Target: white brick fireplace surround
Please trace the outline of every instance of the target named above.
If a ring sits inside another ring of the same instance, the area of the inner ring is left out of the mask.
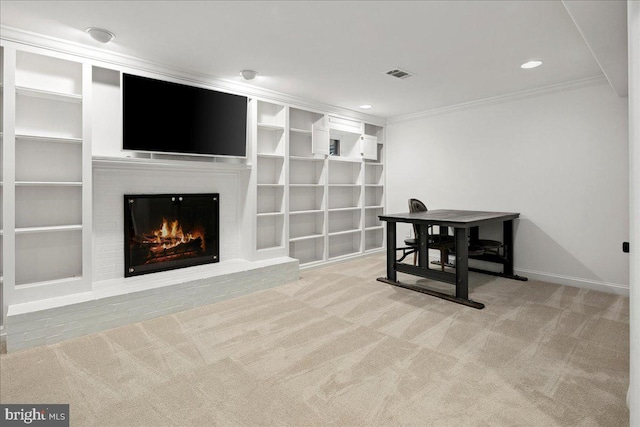
[[[249,167],[243,164],[209,164],[201,162],[172,161],[168,162],[139,159],[94,158],[93,175],[93,218],[92,291],[11,305],[7,317],[7,350],[11,351],[54,342],[188,309],[279,285],[298,279],[298,261],[288,257],[252,262],[245,259],[245,249],[251,240],[252,229],[243,225],[242,209],[246,198]],[[128,278],[124,279],[124,215],[123,194],[160,194],[164,193],[220,193],[220,262]]]
[[[220,193],[220,260],[243,258],[241,251],[242,238],[250,239],[251,235],[243,230],[239,213],[242,208],[242,199],[248,190],[241,188],[242,174],[250,171],[243,165],[229,165],[221,164],[217,167],[211,167],[206,163],[199,162],[175,161],[166,164],[147,162],[143,159],[94,161],[93,180],[93,230],[94,234],[93,281],[98,282],[109,279],[122,278],[124,274],[124,215],[123,198],[124,194],[147,194]]]

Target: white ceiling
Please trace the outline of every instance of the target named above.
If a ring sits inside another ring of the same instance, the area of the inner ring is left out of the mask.
[[[51,1],[39,2],[3,0],[0,4],[2,25],[136,57],[175,68],[238,82],[240,70],[248,68],[259,71],[259,77],[249,84],[262,88],[358,111],[361,104],[368,103],[375,107],[367,113],[381,117],[395,117],[482,99],[600,76],[604,72],[561,1],[327,1],[241,2],[137,1]],[[106,28],[116,34],[116,39],[106,47],[92,40],[81,30],[90,26]],[[400,81],[384,74],[396,66],[415,73],[414,77]],[[523,71],[519,65],[531,59],[544,60],[542,67]],[[607,28],[625,26],[617,14],[611,14]],[[603,4],[626,3],[604,0]],[[598,24],[599,17],[589,17]],[[598,39],[598,30],[591,37]]]

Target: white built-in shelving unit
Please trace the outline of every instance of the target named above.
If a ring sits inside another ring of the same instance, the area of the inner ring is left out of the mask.
[[[285,164],[287,140],[285,131],[286,125],[286,107],[282,105],[260,101],[252,101],[252,106],[255,110],[251,116],[256,118],[255,144],[255,170],[257,178],[257,210],[256,249],[263,252],[285,248],[285,216],[286,210],[285,181],[286,171]]]
[[[362,252],[362,195],[363,191],[362,184],[362,160],[354,157],[352,149],[348,149],[344,158],[337,156],[330,156],[328,164],[329,180],[328,216],[329,220],[328,227],[328,259],[356,254]],[[359,135],[348,135],[348,137],[340,140],[341,155],[347,147],[344,143],[345,140],[358,142]]]
[[[90,214],[91,150],[87,118],[91,115],[86,103],[90,99],[91,67],[63,54],[44,53],[35,48],[18,49],[3,46],[3,57],[2,204],[3,287],[4,298],[16,303],[90,290],[90,280],[85,273],[91,257]]]
[[[301,264],[319,262],[325,260],[326,232],[326,183],[327,177],[325,153],[329,147],[315,147],[318,141],[314,139],[314,132],[318,128],[326,134],[323,128],[324,118],[323,114],[290,107],[289,112],[289,203],[290,207],[289,216],[289,256],[299,259]]]
[[[100,153],[110,153],[110,146],[121,139],[120,70],[102,68],[105,64],[75,55],[2,39],[0,43],[0,293],[2,297],[2,323],[6,320],[8,305],[85,292],[92,290],[92,145]],[[384,211],[384,132],[381,126],[330,113],[254,97],[249,104],[249,152],[241,166],[248,170],[248,187],[241,189],[250,195],[247,206],[256,206],[242,211],[243,223],[255,225],[250,248],[248,238],[245,244],[247,256],[262,259],[290,256],[308,266],[380,249],[384,246],[384,229],[378,218]],[[147,158],[105,157],[102,162],[124,164],[133,169],[144,167]],[[203,167],[187,161],[181,168]],[[219,166],[241,167],[226,161]],[[340,153],[331,148],[339,140]]]
[[[365,124],[363,139],[369,139],[373,143],[363,145],[371,151],[369,151],[370,159],[364,159],[364,190],[365,194],[364,201],[364,250],[367,251],[377,250],[384,245],[385,236],[383,223],[377,218],[384,213],[384,190],[384,152],[383,148],[384,134],[384,129],[380,126]]]
[[[282,250],[282,237],[288,241],[288,246],[281,253],[298,259],[304,267],[384,248],[383,226],[377,218],[384,210],[383,128],[351,119],[295,107],[269,103],[264,101],[252,101],[256,110],[256,134],[257,230],[256,249],[258,253],[267,250]],[[329,147],[338,141],[339,153]]]

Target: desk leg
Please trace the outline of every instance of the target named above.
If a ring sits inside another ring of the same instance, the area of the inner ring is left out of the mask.
[[[456,297],[462,299],[468,300],[468,246],[469,230],[466,228],[455,228],[455,240],[456,262],[456,267],[455,271],[456,277]]]
[[[395,265],[396,249],[396,222],[387,222],[387,256],[387,279],[395,282],[397,280],[396,275]]]
[[[505,258],[504,269],[503,274],[509,276],[514,276],[514,256],[513,233],[513,220],[503,221],[503,240],[505,247]]]
[[[428,239],[428,227],[425,225],[419,225],[418,228],[419,229],[418,244],[419,249],[418,254],[419,255],[418,262],[418,266],[424,268],[428,268],[428,247],[427,243]]]
[[[470,230],[470,242],[473,243],[478,241],[479,239],[479,227],[477,226],[475,227],[471,227]]]

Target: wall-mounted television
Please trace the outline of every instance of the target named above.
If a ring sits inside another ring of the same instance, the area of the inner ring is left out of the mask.
[[[247,97],[207,89],[123,73],[123,149],[130,151],[176,154],[216,156],[246,157],[247,139],[247,117],[248,101]]]

